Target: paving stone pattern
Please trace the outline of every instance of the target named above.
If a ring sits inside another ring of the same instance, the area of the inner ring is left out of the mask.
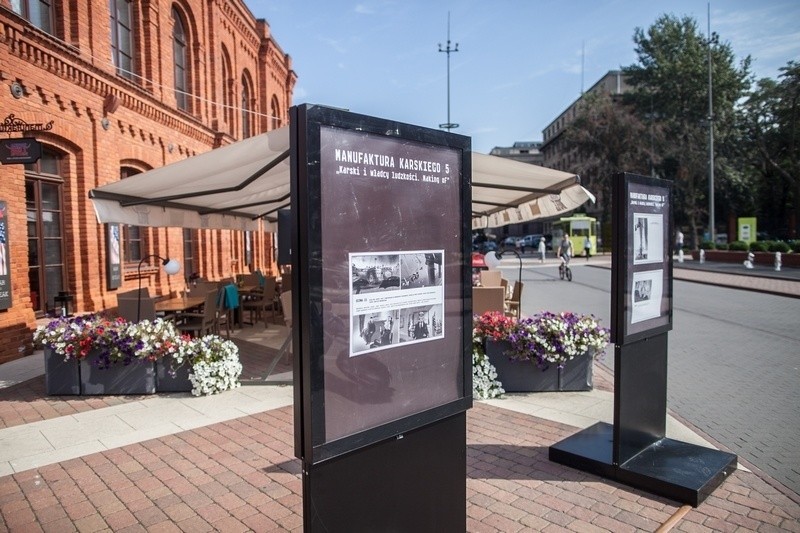
[[[300,462],[293,457],[292,409],[287,407],[79,458],[0,478],[0,531],[187,531],[301,531],[302,525]],[[575,428],[479,403],[468,414],[468,461],[467,502],[468,532],[558,531],[654,531],[680,509],[677,503],[547,461],[548,446],[575,432]],[[737,471],[698,508],[690,510],[674,528],[678,531],[773,530],[800,531],[800,506],[750,472]]]

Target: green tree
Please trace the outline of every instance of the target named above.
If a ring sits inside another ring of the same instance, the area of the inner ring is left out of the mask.
[[[800,216],[800,63],[792,61],[780,70],[779,81],[766,78],[759,81],[755,89],[743,106],[743,121],[746,134],[744,146],[750,149],[752,169],[761,176],[760,196],[763,202],[761,213],[764,217],[775,216],[770,222],[775,227],[787,227],[787,237],[796,238]]]
[[[709,40],[699,31],[696,21],[690,17],[678,18],[672,15],[661,15],[647,31],[637,28],[633,36],[638,62],[623,69],[627,82],[635,88],[626,97],[639,117],[653,117],[663,132],[663,140],[654,150],[661,155],[658,175],[675,182],[675,215],[677,225],[689,225],[697,244],[701,228],[708,217],[709,154],[708,149],[708,61],[710,48],[713,84],[713,121],[715,148],[715,192],[728,189],[730,184],[740,177],[733,171],[737,150],[732,141],[739,138],[736,129],[736,104],[744,95],[750,84],[749,73],[750,57],[745,58],[737,67],[730,44],[720,43],[716,35]]]
[[[617,96],[603,92],[586,94],[582,100],[578,113],[565,134],[565,143],[576,155],[576,162],[569,170],[581,176],[583,185],[595,194],[597,211],[590,214],[597,215],[603,226],[603,240],[610,244],[611,198],[611,177],[616,173],[624,171],[648,175],[658,162],[651,148],[661,141],[661,128],[651,121],[643,122],[630,106],[624,105]],[[647,138],[652,142],[641,142]]]

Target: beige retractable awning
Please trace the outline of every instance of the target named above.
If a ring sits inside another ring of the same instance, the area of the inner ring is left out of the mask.
[[[289,126],[287,126],[88,191],[99,222],[145,226],[257,230],[259,218],[264,220],[266,231],[272,231],[276,211],[290,206]],[[564,214],[579,207],[588,200],[594,201],[594,196],[580,185],[580,179],[576,175],[488,155],[472,152],[472,229],[494,227]]]

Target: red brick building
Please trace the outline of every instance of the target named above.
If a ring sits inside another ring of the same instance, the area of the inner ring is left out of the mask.
[[[116,306],[116,290],[107,288],[107,229],[97,222],[88,193],[90,189],[286,125],[296,77],[289,57],[272,38],[267,22],[255,19],[242,0],[113,0],[77,2],[62,0],[0,0],[0,138],[33,137],[41,143],[42,156],[35,164],[0,164],[0,206],[5,202],[5,248],[8,258],[7,282],[11,297],[0,308],[0,363],[32,353],[31,334],[38,318],[58,311],[57,293],[65,291],[74,297],[69,310],[94,311]],[[274,271],[272,235],[265,231],[205,230],[124,226],[121,230],[122,291],[137,288],[139,261],[151,254],[179,259],[183,275],[168,277],[153,263],[142,271],[142,285],[159,294],[182,290],[190,272],[213,280],[256,269]]]

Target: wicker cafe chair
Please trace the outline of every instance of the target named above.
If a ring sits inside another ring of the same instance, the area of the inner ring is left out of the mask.
[[[196,313],[181,313],[176,316],[178,330],[182,332],[192,334],[193,336],[200,337],[207,334],[214,334],[217,330],[217,301],[218,295],[217,291],[208,291],[206,297],[202,312]]]
[[[473,287],[473,314],[481,315],[486,312],[493,311],[504,313],[504,302],[505,296],[503,287]]]
[[[270,317],[273,322],[275,317],[275,312],[278,306],[276,299],[276,278],[272,276],[265,279],[263,290],[259,293],[251,294],[249,298],[245,300],[242,305],[244,310],[250,311],[250,322],[255,324],[255,321],[263,319],[265,327],[268,327],[266,311],[271,311]]]
[[[137,322],[137,311],[139,311],[139,305],[141,306],[138,318],[140,320],[155,320],[156,316],[155,299],[142,297],[141,302],[135,298],[118,298],[118,307],[117,314],[129,322]]]
[[[519,318],[520,314],[521,296],[524,284],[518,281],[514,283],[511,297],[505,301],[506,313],[507,315]]]
[[[502,286],[502,273],[498,270],[481,270],[480,273],[480,282],[482,287],[498,287]]]
[[[235,322],[234,313],[239,304],[239,300],[238,291],[234,283],[228,283],[220,286],[217,301],[217,314],[216,325],[217,333],[220,333],[224,325],[226,332],[226,337],[230,339],[231,325]]]

